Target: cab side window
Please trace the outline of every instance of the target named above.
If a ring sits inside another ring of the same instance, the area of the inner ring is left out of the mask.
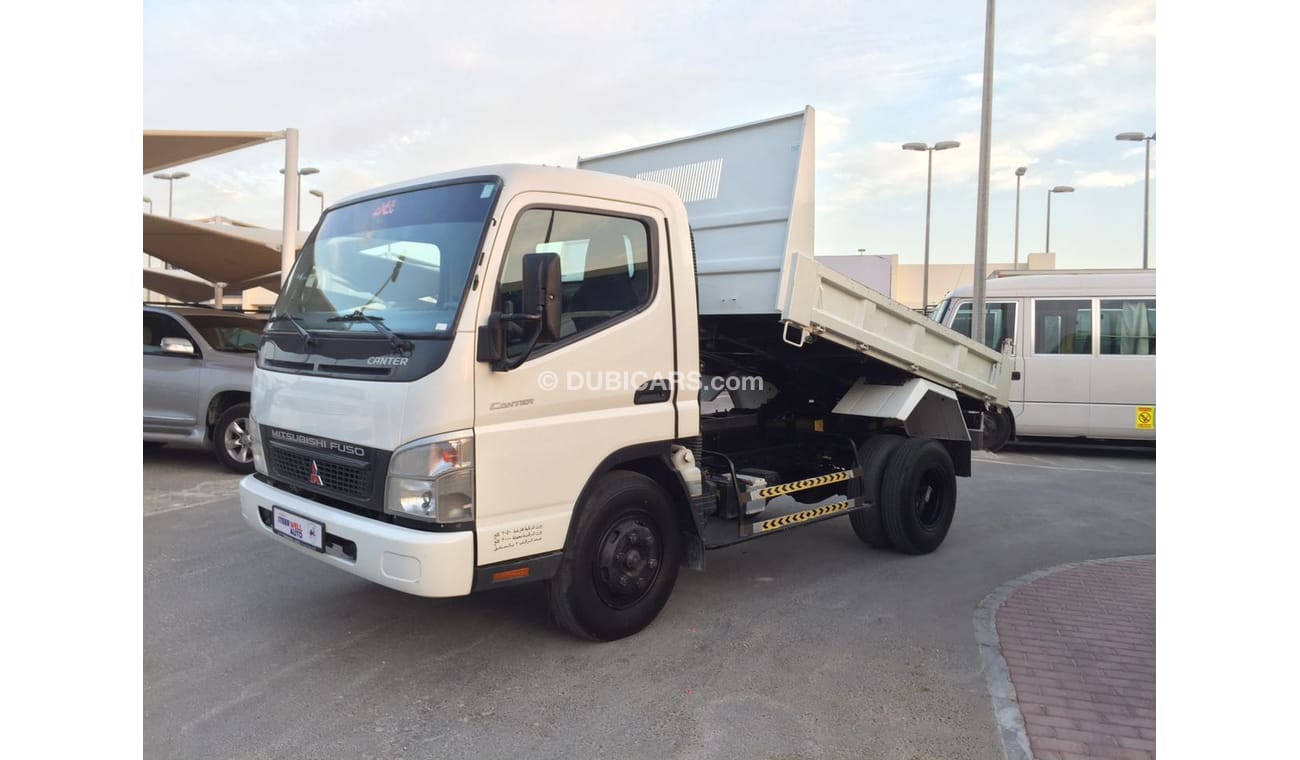
[[[525,254],[554,252],[560,256],[562,288],[560,340],[594,331],[612,320],[637,309],[649,301],[652,290],[648,227],[641,220],[594,213],[532,208],[519,216],[510,239],[500,281],[497,309],[504,314],[519,313],[522,303],[522,259]],[[532,327],[520,329],[507,328],[506,355],[516,354],[527,343]]]

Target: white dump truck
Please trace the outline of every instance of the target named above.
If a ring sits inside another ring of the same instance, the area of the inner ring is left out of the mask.
[[[502,164],[436,175],[352,196],[328,209],[306,243],[273,310],[258,356],[251,397],[256,471],[241,482],[241,514],[254,531],[331,566],[414,596],[445,597],[542,580],[557,624],[575,635],[601,641],[625,637],[649,625],[668,600],[681,565],[703,569],[706,551],[841,515],[870,546],[924,555],[942,544],[954,516],[956,476],[968,476],[984,410],[1006,405],[1010,372],[1007,358],[817,263],[813,254],[813,110],[581,161],[577,169]]]

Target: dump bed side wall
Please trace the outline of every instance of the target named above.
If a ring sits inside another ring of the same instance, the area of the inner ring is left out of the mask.
[[[972,397],[1002,405],[1007,403],[1010,384],[1010,358],[935,322],[825,266],[818,264],[812,257],[791,254],[789,286],[780,301],[781,317],[792,326],[789,331],[795,337],[803,330],[821,339],[831,341]]]

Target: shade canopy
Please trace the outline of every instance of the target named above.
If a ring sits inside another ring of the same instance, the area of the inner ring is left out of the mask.
[[[145,267],[143,271],[143,288],[181,301],[197,303],[213,300],[214,288],[213,284],[189,273],[178,270],[164,270]],[[226,294],[238,295],[238,290]]]
[[[231,286],[241,286],[247,281],[264,279],[274,272],[277,279],[280,266],[280,230],[187,221],[145,213],[143,217],[143,252],[210,282],[223,282]],[[297,247],[301,247],[305,234],[298,232]]]
[[[143,134],[143,174],[149,174],[171,167],[214,156],[262,143],[285,138],[284,132],[234,131],[176,131],[146,130]]]
[[[245,281],[240,285],[245,289],[257,287],[264,288],[278,294],[281,289],[281,273],[277,270],[257,278],[253,278]]]

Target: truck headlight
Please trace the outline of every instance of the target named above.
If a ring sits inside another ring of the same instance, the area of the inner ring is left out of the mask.
[[[269,475],[262,442],[260,434],[260,426],[250,412],[249,418],[250,436],[250,442],[255,470],[264,475]]]
[[[385,511],[392,514],[443,523],[462,523],[474,520],[473,434],[458,433],[414,442],[397,450],[390,461],[385,500]]]

